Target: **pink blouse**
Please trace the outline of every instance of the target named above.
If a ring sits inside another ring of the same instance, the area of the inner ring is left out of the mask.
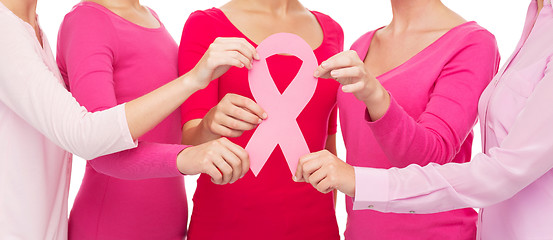
[[[134,149],[99,157],[88,162],[84,178],[72,209],[69,224],[69,238],[78,240],[87,239],[135,239],[161,239],[172,240],[181,239],[186,235],[187,215],[187,205],[184,186],[184,180],[176,165],[176,157],[186,146],[179,145],[181,138],[180,111],[176,111],[139,139],[140,146]],[[75,98],[91,111],[101,110],[132,100],[152,91],[178,77],[177,62],[178,47],[163,25],[154,29],[142,27],[124,19],[97,3],[85,1],[77,4],[71,12],[67,14],[60,28],[58,46],[58,65],[63,76]]]
[[[67,206],[71,166],[71,152],[86,159],[94,158],[102,155],[136,147],[127,125],[124,103],[103,111],[90,113],[75,100],[65,87],[45,35],[41,36],[43,41],[41,46],[32,27],[27,23],[20,19],[0,2],[0,239],[38,239],[61,240],[67,239]]]
[[[437,40],[401,65],[377,77],[381,84],[392,94],[390,108],[382,118],[373,122],[367,121],[366,106],[352,94],[339,91],[338,98],[341,126],[347,151],[347,162],[353,166],[382,168],[403,167],[414,163],[422,166],[432,163],[444,164],[450,162],[462,163],[470,160],[473,135],[472,129],[476,122],[478,99],[497,71],[499,63],[499,54],[494,36],[475,22],[467,22],[451,29]],[[423,215],[410,215],[378,212],[370,210],[360,211],[352,211],[352,199],[348,197],[346,203],[348,214],[348,221],[345,235],[346,239],[400,239],[404,240],[435,239],[475,239],[476,233],[477,214],[472,207],[440,213]],[[353,44],[352,48],[364,59],[369,49],[375,31],[371,31],[363,36]]]
[[[495,239],[499,240],[518,239],[550,239],[553,235],[553,173],[553,109],[551,105],[553,101],[553,62],[550,61],[553,56],[553,9],[549,0],[545,0],[544,7],[538,15],[536,0],[533,0],[530,5],[522,37],[514,53],[481,96],[479,110],[485,152],[475,156],[471,162],[460,164],[452,163],[444,165],[433,164],[423,167],[412,165],[402,169],[394,168],[388,170],[357,167],[356,172],[356,196],[354,200],[354,209],[372,209],[384,212],[411,213],[431,213],[467,207],[481,207],[478,230],[478,239]]]

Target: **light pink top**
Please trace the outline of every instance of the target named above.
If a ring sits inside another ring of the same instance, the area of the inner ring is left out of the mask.
[[[63,83],[46,37],[42,34],[44,49],[38,42],[33,28],[0,3],[0,239],[26,239],[30,240],[43,239],[67,239],[67,202],[71,165],[71,154],[63,149],[74,153],[86,159],[90,159],[106,154],[135,147],[128,128],[123,105],[95,113],[88,113],[85,108],[80,106],[66,89]]]
[[[542,11],[537,16],[537,4],[535,0],[530,3],[527,19],[521,40],[512,56],[484,92],[479,103],[479,109],[485,153],[477,154],[470,163],[458,164],[453,163],[444,165],[433,164],[423,167],[412,165],[403,169],[395,168],[388,170],[365,168],[356,168],[356,193],[354,209],[372,209],[385,212],[412,213],[430,213],[468,207],[481,207],[478,231],[478,239],[495,239],[499,240],[520,239],[552,239],[553,235],[553,143],[553,73],[551,73],[553,52],[553,9],[550,2],[546,0]]]
[[[367,107],[352,94],[339,91],[338,98],[341,126],[347,151],[347,162],[353,166],[382,168],[403,167],[413,163],[423,166],[432,163],[444,164],[450,162],[462,163],[470,160],[473,135],[472,128],[476,122],[478,99],[497,71],[499,63],[499,54],[494,36],[475,22],[468,22],[451,29],[437,40],[401,65],[377,77],[382,84],[391,94],[391,104],[385,115],[377,121],[367,121]],[[476,233],[477,213],[471,208],[462,209],[440,213],[423,215],[410,215],[378,212],[370,210],[360,211],[352,211],[352,199],[348,197],[346,203],[348,214],[348,221],[345,235],[346,239],[400,239],[404,240],[435,239],[475,239]],[[371,31],[358,39],[351,47],[364,59],[369,49],[375,31]]]
[[[184,180],[176,165],[176,157],[186,146],[180,145],[182,131],[179,111],[175,111],[155,127],[139,139],[140,146],[131,150],[119,152],[94,159],[88,162],[84,178],[72,210],[69,223],[69,238],[78,240],[89,239],[107,240],[112,239],[181,239],[185,236],[187,221],[187,205],[184,187]],[[132,100],[152,91],[178,77],[177,62],[178,47],[163,25],[158,28],[145,28],[128,21],[95,2],[80,2],[65,17],[59,32],[57,58],[61,72],[75,98],[91,111],[102,110]]]

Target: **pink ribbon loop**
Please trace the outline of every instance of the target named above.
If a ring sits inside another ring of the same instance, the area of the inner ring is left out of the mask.
[[[257,176],[276,147],[279,144],[292,174],[294,176],[300,156],[310,153],[309,148],[296,120],[313,96],[317,86],[317,80],[313,75],[317,65],[317,60],[310,46],[299,36],[288,33],[277,33],[265,39],[256,49],[261,59],[253,63],[252,69],[248,72],[248,77],[250,88],[255,100],[268,113],[268,118],[258,126],[245,148],[250,155],[250,168],[255,176]],[[269,72],[266,58],[276,54],[290,54],[296,56],[303,62],[296,76],[281,95]]]

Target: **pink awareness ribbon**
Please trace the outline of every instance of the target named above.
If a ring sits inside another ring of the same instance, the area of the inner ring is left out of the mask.
[[[317,65],[317,60],[310,46],[299,36],[288,33],[277,33],[266,38],[257,48],[260,60],[254,62],[248,74],[249,86],[255,100],[266,112],[268,116],[257,128],[245,148],[249,154],[250,160],[250,168],[255,176],[257,176],[278,144],[282,150],[292,175],[294,175],[300,157],[311,152],[296,120],[313,96],[317,86],[317,80],[313,75]],[[290,54],[296,56],[303,62],[296,76],[281,95],[269,72],[266,58],[276,54]]]

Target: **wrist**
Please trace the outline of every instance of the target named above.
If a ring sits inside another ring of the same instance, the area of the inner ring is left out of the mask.
[[[372,121],[375,121],[383,117],[388,110],[388,109],[390,105],[390,95],[386,89],[381,86],[376,90],[376,91],[367,98],[364,102],[367,108],[369,114]]]
[[[194,74],[193,70],[185,74],[180,77],[181,81],[181,85],[184,87],[184,91],[189,92],[195,92],[204,88],[200,82],[196,74]]]

